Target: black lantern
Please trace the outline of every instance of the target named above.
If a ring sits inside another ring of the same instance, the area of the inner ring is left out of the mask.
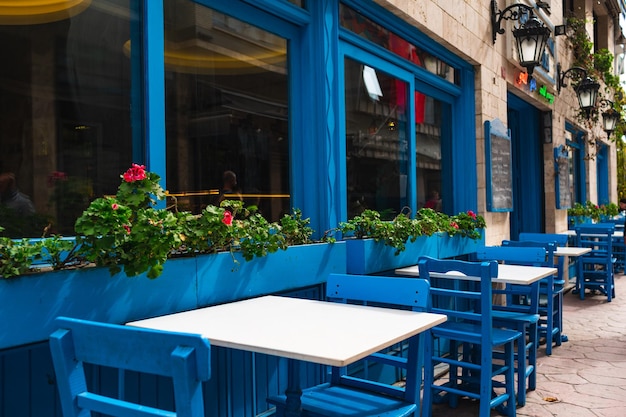
[[[614,103],[609,100],[603,99],[600,103],[603,108],[608,108],[608,110],[602,113],[603,119],[603,128],[607,134],[607,138],[610,138],[611,134],[615,129],[617,124],[621,118],[621,113],[614,108]]]
[[[529,75],[532,75],[535,66],[540,65],[544,53],[547,40],[550,36],[551,32],[535,15],[532,7],[522,4],[515,4],[508,7],[501,11],[498,10],[496,0],[492,0],[491,5],[491,15],[493,43],[495,44],[497,34],[503,34],[505,29],[501,27],[501,19],[521,21],[522,16],[528,15],[526,22],[513,29],[513,34],[516,40],[518,53],[518,58],[520,65],[526,68]]]
[[[567,86],[564,79],[569,78],[578,83],[575,89],[578,98],[580,109],[583,110],[588,118],[596,105],[597,98],[600,85],[597,81],[587,75],[587,71],[585,69],[578,67],[573,67],[562,73],[561,70],[560,63],[557,66],[557,90],[560,94],[561,87]]]

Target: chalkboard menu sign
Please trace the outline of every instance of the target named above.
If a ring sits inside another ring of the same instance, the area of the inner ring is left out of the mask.
[[[487,210],[495,212],[507,212],[513,210],[513,195],[511,141],[510,132],[498,118],[494,120],[485,122],[486,179],[487,199]]]
[[[570,161],[567,149],[562,144],[558,147],[554,148],[555,168],[555,182],[556,204],[556,209],[562,209],[571,208],[572,204],[572,193],[570,181]]]

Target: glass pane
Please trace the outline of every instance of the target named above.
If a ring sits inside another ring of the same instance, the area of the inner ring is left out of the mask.
[[[288,85],[286,40],[261,29],[188,0],[165,0],[164,5],[165,35],[167,161],[167,184],[169,193],[176,199],[179,208],[197,213],[209,204],[218,204],[222,198],[242,198],[247,205],[256,204],[266,218],[275,220],[290,210],[289,189]],[[236,184],[230,184],[233,174],[236,179]]]
[[[408,157],[407,153],[406,114],[408,87],[406,83],[365,65],[346,59],[345,66],[347,181],[348,218],[350,218],[366,209],[373,209],[384,213],[386,218],[391,218],[398,213],[408,204],[407,187]]]
[[[0,156],[1,190],[0,225],[6,228],[4,234],[13,237],[41,237],[45,226],[50,225],[48,233],[72,235],[75,220],[94,197],[116,193],[120,175],[132,162],[132,119],[143,120],[140,112],[131,113],[131,62],[122,45],[130,38],[132,15],[128,0],[93,0],[89,1],[65,2],[70,6],[56,5],[57,11],[43,10],[32,2],[24,2],[18,6],[19,16],[0,16],[0,53],[4,58],[0,70],[0,116],[2,152]]]
[[[459,78],[455,69],[445,62],[409,42],[382,26],[374,22],[346,5],[340,4],[340,23],[342,27],[390,51],[452,83],[459,84]]]
[[[441,145],[444,134],[442,127],[443,111],[449,111],[449,107],[429,96],[415,92],[416,155],[417,169],[417,194],[419,207],[425,207],[434,209],[442,212],[442,149]]]

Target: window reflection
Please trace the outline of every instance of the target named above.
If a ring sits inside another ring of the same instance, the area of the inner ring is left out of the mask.
[[[346,58],[345,67],[347,179],[348,216],[350,218],[366,209],[371,209],[383,212],[388,219],[400,212],[404,206],[408,204],[407,187],[408,157],[407,153],[406,118],[407,96],[408,87],[406,83],[362,64]]]
[[[166,106],[167,152],[167,184],[169,193],[175,198],[179,208],[197,213],[209,204],[219,204],[226,171],[236,174],[236,198],[242,198],[247,205],[256,204],[264,216],[275,221],[289,210],[289,162],[287,49],[286,40],[261,29],[188,0],[166,0],[164,4],[165,32]]]
[[[442,60],[432,55],[364,16],[346,5],[340,4],[340,22],[342,27],[378,45],[383,47],[418,66],[427,70],[450,82],[459,84],[457,72],[455,69]]]
[[[132,152],[131,119],[143,120],[139,110],[131,115],[131,62],[123,52],[123,43],[130,38],[131,15],[129,0],[92,0],[70,10],[44,16],[33,10],[31,16],[21,16],[19,21],[6,16],[0,18],[0,53],[4,58],[0,70],[0,142],[2,146],[0,157],[0,173],[11,173],[18,190],[32,200],[35,212],[33,217],[0,204],[0,225],[6,229],[3,235],[14,237],[41,237],[46,226],[49,233],[72,235],[75,220],[93,198],[106,194],[114,194],[118,186],[120,173],[130,165]],[[2,199],[6,203],[11,198],[6,190],[15,188],[2,185]]]

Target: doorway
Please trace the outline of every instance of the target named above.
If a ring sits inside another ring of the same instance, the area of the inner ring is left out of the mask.
[[[508,125],[511,133],[513,183],[513,209],[510,220],[510,239],[517,240],[521,232],[545,232],[544,213],[544,198],[545,194],[544,183],[543,154],[543,145],[540,139],[540,110],[510,93],[508,93]]]

